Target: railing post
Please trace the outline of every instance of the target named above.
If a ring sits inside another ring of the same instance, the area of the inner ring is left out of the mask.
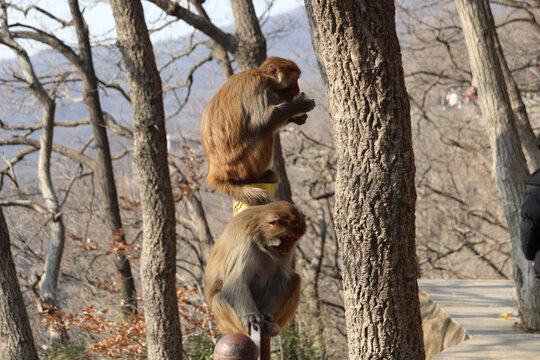
[[[248,336],[237,333],[232,333],[226,335],[219,340],[214,349],[214,360],[258,360],[258,349],[254,342]]]
[[[251,330],[251,338],[254,342],[259,352],[259,360],[270,360],[270,337],[262,334],[261,327],[256,328]]]

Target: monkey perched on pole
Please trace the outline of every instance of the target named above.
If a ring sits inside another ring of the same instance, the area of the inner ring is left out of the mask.
[[[249,335],[250,330],[259,327],[265,336],[276,336],[292,318],[299,304],[301,280],[299,275],[291,268],[297,241],[306,231],[305,217],[296,207],[286,201],[277,201],[267,204],[248,208],[233,218],[226,228],[214,247],[205,270],[205,295],[208,306],[214,314],[222,331],[240,333]]]
[[[201,122],[201,137],[208,164],[208,173],[207,180],[211,187],[224,192],[235,199],[251,206],[272,202],[272,196],[263,189],[242,186],[249,183],[275,183],[279,181],[278,175],[270,169],[273,158],[274,132],[289,122],[304,124],[307,118],[306,113],[315,108],[315,101],[300,93],[298,82],[301,72],[293,61],[277,57],[270,57],[257,69],[242,72],[231,76],[210,100],[204,112]]]

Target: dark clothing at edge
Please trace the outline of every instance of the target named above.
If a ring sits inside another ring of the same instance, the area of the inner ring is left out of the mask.
[[[526,259],[534,262],[534,268],[537,279],[540,279],[540,169],[537,169],[527,180],[524,201],[521,209],[520,236],[522,249]]]

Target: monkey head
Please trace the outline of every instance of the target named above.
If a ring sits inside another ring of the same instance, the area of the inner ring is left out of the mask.
[[[260,227],[259,232],[262,236],[262,245],[268,250],[281,255],[288,255],[294,248],[298,240],[306,231],[305,215],[293,205],[285,201],[277,201],[265,205],[267,210],[265,211],[263,221],[260,222]]]
[[[277,57],[271,57],[266,59],[260,67],[268,75],[273,79],[272,86],[274,91],[279,94],[280,98],[287,102],[292,101],[300,92],[298,81],[301,74],[301,71],[294,61]]]

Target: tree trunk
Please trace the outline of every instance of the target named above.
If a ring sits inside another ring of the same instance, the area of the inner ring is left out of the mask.
[[[53,142],[55,109],[55,103],[50,97],[36,76],[32,63],[26,51],[13,39],[8,31],[3,31],[0,35],[0,42],[11,48],[17,56],[24,77],[33,93],[39,102],[43,110],[42,119],[42,133],[40,137],[40,149],[38,161],[38,176],[39,188],[49,216],[49,244],[43,274],[39,283],[39,292],[38,307],[39,311],[51,315],[51,319],[60,319],[56,297],[58,280],[65,239],[65,230],[59,203],[53,185],[50,170],[50,165]],[[60,344],[64,344],[68,339],[68,334],[61,321],[49,320],[47,323],[51,342]],[[7,30],[7,15],[4,2],[2,1],[2,25]]]
[[[323,71],[327,96],[335,134],[338,159],[335,189],[335,211],[336,233],[341,254],[349,355],[349,359],[424,359],[424,351],[417,280],[418,273],[415,249],[415,170],[411,131],[410,108],[405,87],[400,48],[396,34],[394,2],[390,0],[374,1],[363,0],[352,2],[306,0],[314,45]]]
[[[280,182],[276,186],[276,191],[275,196],[276,200],[284,200],[292,203],[292,193],[285,165],[285,160],[283,156],[281,142],[279,133],[276,133],[274,137],[274,149],[273,170],[278,174],[280,178]]]
[[[0,206],[0,260],[0,302],[0,352],[4,360],[18,360],[22,359],[29,360],[39,359],[37,354],[23,298],[19,286],[15,267],[10,250],[10,240],[7,225],[2,210]]]
[[[503,206],[509,229],[514,263],[514,273],[518,303],[525,325],[530,328],[540,329],[540,282],[535,281],[533,270],[521,251],[519,236],[520,209],[523,199],[525,183],[528,173],[524,155],[522,151],[510,101],[506,88],[504,75],[497,54],[495,42],[495,28],[488,2],[483,0],[455,0],[457,10],[461,21],[473,76],[473,80],[477,87],[479,103],[489,138],[493,156],[494,168],[503,201]]]
[[[141,259],[141,279],[147,336],[148,359],[182,359],[182,339],[175,287],[175,269],[176,245],[175,212],[167,158],[165,122],[161,81],[145,21],[142,6],[139,0],[110,0],[117,28],[118,42],[128,74],[134,128],[135,162],[137,166],[141,200],[144,238]]]
[[[202,204],[199,198],[192,192],[189,194],[185,195],[183,199],[191,222],[191,229],[198,239],[201,245],[201,251],[203,263],[203,267],[206,266],[209,257],[214,243],[214,240],[210,230]]]
[[[306,309],[306,313],[301,315],[308,319],[307,324],[302,327],[302,331],[313,337],[313,347],[317,353],[318,358],[326,359],[327,355],[324,328],[325,329],[324,320],[322,316],[321,305],[321,301],[319,293],[319,279],[321,274],[322,264],[324,257],[324,253],[326,242],[327,230],[327,226],[324,209],[320,205],[317,223],[318,221],[318,234],[320,238],[320,243],[309,263],[305,262],[300,256],[298,260],[301,265],[305,269],[303,279],[304,288],[303,292]]]
[[[39,187],[47,209],[49,213],[49,226],[50,236],[44,272],[39,283],[40,312],[44,312],[51,316],[52,319],[60,318],[56,298],[58,280],[65,241],[65,229],[59,204],[52,182],[50,167],[53,139],[55,105],[54,101],[47,96],[45,99],[45,90],[39,85],[41,90],[38,96],[43,107],[43,121],[42,133],[40,139],[40,151],[38,161],[38,171]],[[62,323],[52,320],[48,327],[51,340],[52,343],[65,344],[68,339],[67,331]],[[33,83],[33,89],[37,88],[36,83]]]
[[[540,168],[540,151],[536,144],[536,137],[531,126],[526,108],[522,100],[520,92],[506,61],[497,33],[494,30],[493,35],[494,35],[495,47],[504,77],[511,106],[516,123],[517,129],[523,148],[528,156],[531,171]],[[490,10],[488,13],[490,23],[495,24]]]
[[[80,62],[77,67],[80,71],[83,83],[84,101],[88,112],[93,133],[96,153],[96,163],[95,170],[102,199],[101,211],[106,224],[110,231],[109,240],[112,245],[115,258],[115,264],[120,284],[120,294],[123,302],[122,306],[126,314],[137,311],[136,291],[130,263],[124,251],[126,243],[125,236],[123,231],[114,176],[110,149],[104,117],[99,97],[98,84],[94,69],[87,25],[84,20],[79,8],[78,0],[69,0],[70,7],[77,35],[80,55]]]
[[[238,0],[231,0],[231,5],[235,21],[235,35],[238,45],[233,54],[238,64],[242,71],[253,69],[259,66],[267,57],[266,41],[261,29],[258,19],[256,15],[252,1]]]

